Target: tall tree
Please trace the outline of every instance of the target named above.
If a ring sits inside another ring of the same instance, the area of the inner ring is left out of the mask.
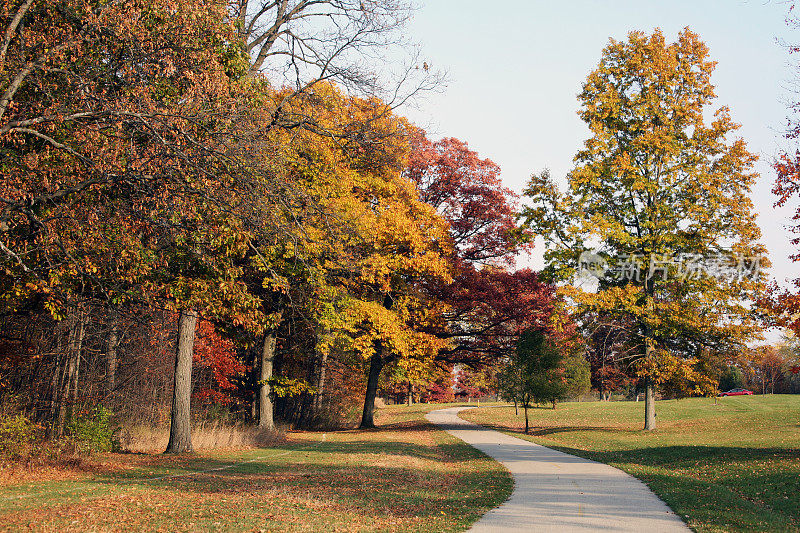
[[[525,193],[533,203],[524,210],[526,224],[549,240],[546,255],[552,276],[566,280],[576,272],[581,254],[591,245],[609,269],[599,268],[596,292],[575,289],[570,293],[581,311],[613,315],[630,324],[631,340],[637,345],[638,371],[646,387],[645,429],[655,429],[654,386],[668,377],[660,373],[659,359],[667,356],[692,357],[705,350],[741,344],[759,333],[759,322],[747,303],[758,297],[764,283],[756,268],[767,266],[749,194],[756,176],[752,166],[757,157],[747,151],[744,140],[728,138],[737,128],[725,106],[717,110],[709,124],[705,119],[716,94],[710,80],[715,64],[708,58],[708,48],[696,34],[685,28],[674,43],[667,43],[660,29],[649,35],[633,31],[623,43],[612,39],[604,50],[599,66],[589,75],[580,95],[580,115],[593,134],[575,157],[576,165],[568,176],[569,190],[562,195],[547,173],[533,177]]]
[[[794,114],[788,121],[788,127],[784,136],[795,148],[782,151],[773,164],[776,176],[772,191],[777,197],[774,205],[779,208],[800,197],[800,150],[797,146],[800,141],[800,119],[797,115],[800,106],[797,102],[793,102],[790,107]],[[777,318],[779,325],[789,328],[796,336],[800,331],[800,278],[795,278],[792,282],[794,289],[790,290],[776,286],[771,287],[770,295],[762,301],[762,305],[769,313],[773,313]],[[800,205],[794,209],[793,222],[789,229],[792,235],[791,244],[795,246],[800,245]],[[800,28],[800,19],[796,16],[795,4],[791,3],[787,24],[796,30]],[[800,53],[800,45],[794,43],[788,47],[790,54]],[[793,262],[800,261],[800,251],[789,256]]]
[[[442,251],[450,245],[444,223],[431,207],[420,201],[414,185],[401,174],[409,150],[404,134],[408,123],[393,114],[388,105],[379,99],[348,96],[330,83],[318,83],[286,101],[290,89],[266,93],[264,119],[268,148],[272,161],[282,161],[274,170],[288,185],[289,191],[273,210],[253,207],[255,221],[281,209],[288,224],[303,218],[302,226],[283,232],[273,232],[274,224],[247,223],[255,238],[251,242],[254,252],[248,278],[252,278],[251,291],[269,302],[269,293],[287,292],[285,303],[291,302],[295,316],[314,325],[318,359],[316,381],[321,382],[324,358],[331,344],[346,345],[345,338],[350,339],[350,350],[371,363],[365,403],[370,414],[380,372],[387,362],[410,357],[425,357],[434,341],[418,330],[426,323],[426,304],[414,284],[421,279],[448,276],[448,267]],[[271,127],[269,118],[273,108],[280,105],[285,113],[313,117],[313,124],[301,128]],[[253,201],[242,198],[246,205]]]
[[[518,197],[502,183],[499,167],[489,159],[483,159],[464,142],[454,138],[447,138],[434,142],[428,139],[423,129],[413,128],[409,134],[412,150],[406,174],[418,187],[421,199],[435,208],[448,223],[453,246],[450,258],[453,270],[452,283],[428,282],[424,288],[432,298],[442,303],[437,321],[432,332],[449,343],[438,356],[447,361],[478,365],[508,357],[514,352],[518,335],[527,328],[546,326],[555,307],[555,292],[552,286],[542,282],[536,273],[526,269],[511,271],[517,254],[527,248],[531,233],[517,226]]]
[[[225,3],[185,1],[174,5],[154,0],[141,2],[8,1],[0,5],[5,34],[0,63],[0,164],[3,168],[0,253],[4,293],[47,309],[57,319],[79,299],[96,298],[114,306],[126,300],[186,302],[187,278],[186,258],[192,255],[218,261],[210,270],[229,275],[227,231],[236,225],[225,224],[220,209],[231,176],[217,132],[231,114],[231,81],[246,70],[246,62],[230,45],[233,33],[225,23]],[[195,289],[215,287],[231,295],[231,277],[219,276],[212,282],[206,269]]]

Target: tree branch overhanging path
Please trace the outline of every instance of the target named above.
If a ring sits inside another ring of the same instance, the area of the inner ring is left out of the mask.
[[[469,407],[456,407],[429,412],[426,419],[503,464],[514,476],[514,492],[507,502],[483,516],[469,531],[557,531],[562,532],[607,530],[636,532],[655,531],[665,533],[690,531],[681,519],[641,482],[629,475],[613,467],[557,451],[465,421],[458,416],[458,412]]]

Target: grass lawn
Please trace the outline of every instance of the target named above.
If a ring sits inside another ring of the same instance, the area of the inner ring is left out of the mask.
[[[800,531],[800,395],[777,395],[719,398],[718,403],[706,398],[660,401],[656,403],[658,430],[651,432],[643,432],[644,402],[595,402],[558,404],[558,409],[540,408],[530,409],[531,435],[523,437],[524,419],[521,411],[517,417],[513,407],[490,408],[461,412],[463,418],[500,429],[556,449],[616,466],[642,480],[694,529],[701,532],[745,532]]]
[[[207,452],[177,457],[137,454],[103,454],[92,459],[90,468],[78,469],[28,483],[6,483],[0,487],[0,524],[2,529],[48,531],[101,531],[105,530],[176,531],[460,531],[507,498],[512,490],[512,478],[500,465],[422,420],[426,411],[443,406],[413,405],[382,408],[375,419],[381,428],[369,431],[309,432],[290,433],[283,444],[268,448]],[[178,474],[206,471],[187,476]]]

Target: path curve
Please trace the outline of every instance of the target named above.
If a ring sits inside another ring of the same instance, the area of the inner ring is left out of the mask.
[[[425,417],[431,422],[503,464],[513,475],[515,484],[511,498],[499,507],[490,511],[473,525],[471,532],[497,532],[510,531],[541,532],[582,532],[599,530],[658,533],[685,533],[690,531],[680,518],[652,493],[644,483],[614,467],[564,453],[524,440],[507,435],[461,419],[457,413],[471,407],[456,407],[429,412]]]

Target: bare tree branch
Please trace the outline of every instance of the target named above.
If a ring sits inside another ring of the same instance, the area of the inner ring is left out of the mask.
[[[25,14],[31,6],[34,0],[25,0],[18,10],[16,14],[7,28],[4,37],[2,44],[2,48],[0,48],[0,72],[5,68],[5,60],[9,45],[21,21]]]

